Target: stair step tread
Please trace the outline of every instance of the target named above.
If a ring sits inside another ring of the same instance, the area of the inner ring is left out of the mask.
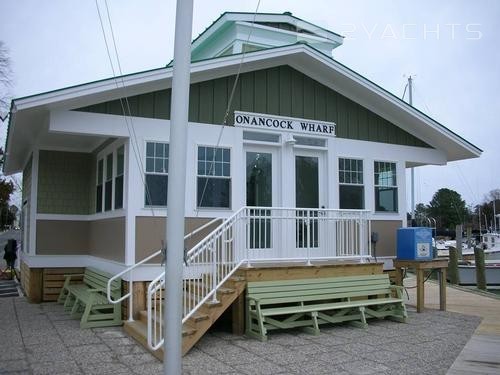
[[[125,322],[124,324],[128,325],[133,327],[136,331],[144,336],[144,338],[147,338],[147,323],[141,320],[135,320],[137,321],[129,322]],[[189,336],[195,333],[196,333],[197,329],[190,326],[186,326],[185,323],[182,327],[182,336]],[[139,313],[147,318],[147,311],[142,311]]]
[[[229,279],[230,281],[234,281],[239,282],[244,281],[247,279],[243,276],[231,276]]]

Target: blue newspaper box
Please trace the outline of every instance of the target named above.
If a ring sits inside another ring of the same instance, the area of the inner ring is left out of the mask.
[[[430,260],[433,258],[432,249],[432,232],[431,228],[423,227],[412,227],[410,228],[400,228],[397,232],[397,258],[405,260]]]

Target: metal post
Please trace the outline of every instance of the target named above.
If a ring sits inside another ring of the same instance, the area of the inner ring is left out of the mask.
[[[415,216],[415,176],[414,167],[412,167],[411,170],[411,214],[412,226],[414,226]],[[412,82],[412,78],[411,76],[408,77],[409,103],[411,107],[413,104],[413,95]]]
[[[191,42],[192,30],[193,0],[177,0],[176,13],[171,106],[168,196],[168,218],[166,226],[166,243],[168,247],[165,266],[164,353],[164,374],[180,375],[182,371],[182,286],[184,242],[186,159],[186,145],[188,117],[190,74]]]
[[[497,221],[496,216],[496,194],[494,195],[493,204],[493,232],[495,233],[497,232],[497,228],[496,221]]]

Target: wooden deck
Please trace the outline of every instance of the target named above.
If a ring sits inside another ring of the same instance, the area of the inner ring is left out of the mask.
[[[378,274],[383,273],[383,262],[362,263],[355,261],[330,260],[328,261],[313,261],[312,265],[308,265],[303,262],[289,263],[279,262],[281,263],[254,263],[249,267],[243,266],[237,271],[237,275],[245,277],[246,281],[261,281],[284,280],[307,278],[314,278],[359,275]]]
[[[447,310],[454,312],[482,317],[483,319],[470,340],[464,348],[448,372],[448,374],[456,375],[483,374],[500,374],[500,299],[485,296],[469,292],[463,289],[447,286]],[[425,304],[426,308],[439,309],[439,287],[437,283],[427,281],[426,285]],[[409,304],[416,306],[416,294],[415,289],[408,289],[410,300]],[[405,280],[405,286],[414,286],[416,281],[413,277]]]

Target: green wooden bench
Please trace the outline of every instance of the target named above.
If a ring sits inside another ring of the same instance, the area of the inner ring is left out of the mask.
[[[371,317],[382,318],[387,318],[400,322],[406,322],[407,314],[402,294],[402,287],[391,285],[387,274],[325,278],[272,281],[248,282],[246,299],[247,303],[246,326],[246,335],[262,340],[267,340],[267,330],[282,329],[300,327],[304,330],[313,334],[319,334],[319,324],[348,322],[364,329],[367,325],[366,319]]]
[[[83,274],[66,275],[65,281],[57,301],[64,304],[65,310],[69,310],[74,317],[81,317],[80,328],[89,328],[118,325],[122,325],[121,312],[121,304],[111,304],[107,298],[107,284],[112,275],[94,268],[86,268]],[[117,279],[112,282],[111,289],[111,294],[114,299],[118,299],[121,295],[121,279]],[[73,277],[83,277],[83,281],[76,283],[72,282]]]

